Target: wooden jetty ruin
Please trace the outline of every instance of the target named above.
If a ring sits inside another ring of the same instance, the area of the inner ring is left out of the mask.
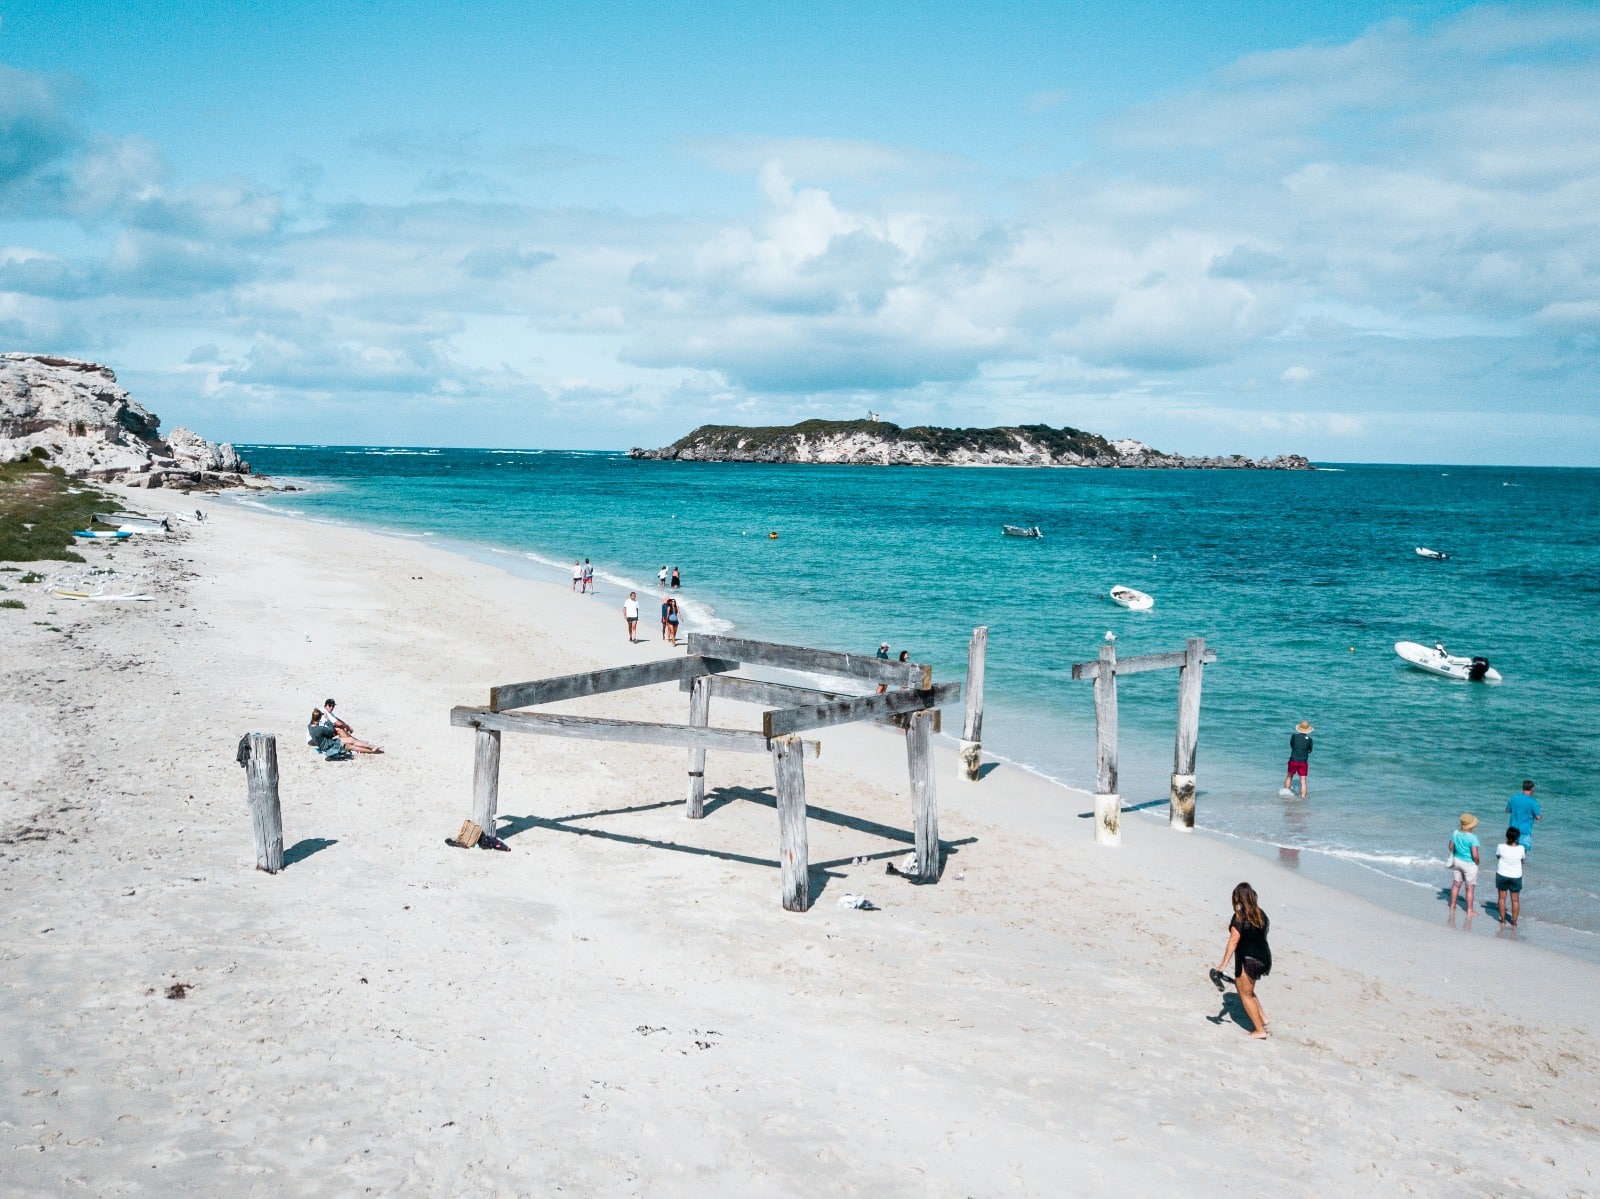
[[[938,729],[939,707],[960,699],[960,683],[934,684],[931,666],[696,632],[688,637],[688,656],[493,687],[486,707],[457,706],[450,711],[451,725],[476,729],[472,819],[491,834],[497,823],[501,734],[506,731],[595,740],[678,746],[687,750],[686,818],[704,817],[706,751],[771,754],[776,785],[783,907],[804,912],[810,905],[804,762],[819,756],[820,743],[799,736],[811,730],[860,721],[896,717],[905,723],[915,850],[914,878],[937,882],[941,866],[931,736]],[[540,706],[593,695],[673,682],[690,695],[686,724],[655,723],[531,711]],[[716,727],[709,723],[713,696],[765,705],[761,731]],[[785,669],[849,681],[839,690],[825,690],[735,676],[745,666]],[[883,683],[891,689],[877,694],[858,694],[848,686]]]
[[[1072,679],[1093,681],[1094,691],[1098,769],[1094,809],[1096,842],[1113,845],[1120,844],[1120,800],[1117,775],[1117,676],[1174,668],[1179,669],[1179,695],[1174,762],[1169,801],[1169,824],[1174,828],[1191,831],[1194,825],[1196,764],[1203,667],[1218,660],[1215,652],[1206,649],[1204,638],[1188,638],[1184,651],[1117,658],[1114,633],[1107,633],[1097,661],[1073,664]]]

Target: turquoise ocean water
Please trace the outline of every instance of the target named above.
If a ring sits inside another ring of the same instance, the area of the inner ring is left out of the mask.
[[[1199,760],[1199,824],[1220,832],[1348,862],[1432,891],[1443,880],[1443,847],[1462,810],[1478,814],[1488,862],[1504,828],[1503,805],[1525,775],[1536,778],[1546,818],[1536,831],[1524,900],[1531,914],[1600,935],[1600,814],[1593,762],[1600,698],[1600,470],[1354,466],[1301,473],[892,468],[636,462],[614,453],[243,446],[259,472],[304,480],[312,489],[264,501],[298,515],[445,539],[563,579],[576,555],[594,560],[606,602],[636,586],[649,613],[659,567],[679,566],[691,625],[866,653],[884,639],[949,679],[962,675],[971,628],[990,626],[984,748],[1078,788],[1094,789],[1093,708],[1089,685],[1069,679],[1071,663],[1095,658],[1105,631],[1115,631],[1120,655],[1180,649],[1186,636],[1204,636],[1221,659],[1206,671]],[[1172,757],[1177,672],[1159,672],[1121,680],[1122,796],[1129,806],[1165,798]],[[1392,651],[1395,640],[1444,641],[1452,652],[1485,654],[1506,679],[1495,687],[1436,678],[1405,667]],[[1279,798],[1290,729],[1302,717],[1317,726],[1309,803]],[[1153,594],[1153,612],[1127,613],[1104,598],[1116,582]],[[1041,525],[1042,541],[1002,538],[1001,523]],[[1450,553],[1443,563],[1418,557],[1419,544]]]

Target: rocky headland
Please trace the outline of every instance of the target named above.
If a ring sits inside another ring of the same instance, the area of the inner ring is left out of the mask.
[[[819,419],[781,427],[702,426],[671,445],[658,449],[630,449],[630,458],[689,461],[931,466],[1048,466],[1092,468],[1314,470],[1307,459],[1296,454],[1254,459],[1239,455],[1204,457],[1169,454],[1132,439],[1112,440],[1081,430],[1040,425],[958,429],[923,426],[903,428],[891,422],[866,420],[832,421]]]
[[[159,417],[132,398],[108,367],[97,363],[37,353],[13,352],[0,354],[0,463],[41,456],[71,476],[149,488],[217,488],[253,485],[250,467],[229,444],[216,444],[181,426],[161,437]]]

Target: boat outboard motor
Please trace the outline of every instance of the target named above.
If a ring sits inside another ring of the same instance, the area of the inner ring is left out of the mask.
[[[1483,681],[1490,667],[1490,662],[1486,657],[1474,656],[1471,661],[1468,673],[1468,681]]]

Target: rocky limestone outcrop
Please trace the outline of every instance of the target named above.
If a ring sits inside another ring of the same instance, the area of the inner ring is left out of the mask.
[[[44,354],[15,352],[0,354],[0,462],[20,460],[42,449],[50,462],[72,475],[147,487],[228,487],[248,484],[251,469],[229,444],[214,444],[185,428],[176,428],[164,439],[159,434],[159,418],[131,397],[116,381],[113,371],[102,364]]]
[[[1164,453],[1133,439],[1113,441],[1080,430],[1037,425],[980,429],[902,428],[889,422],[812,420],[784,427],[703,426],[666,448],[629,450],[630,457],[661,460],[754,462],[796,464],[1002,466],[1038,466],[1153,469],[1241,469],[1312,470],[1309,461],[1298,455],[1253,459],[1242,456],[1193,457]]]

